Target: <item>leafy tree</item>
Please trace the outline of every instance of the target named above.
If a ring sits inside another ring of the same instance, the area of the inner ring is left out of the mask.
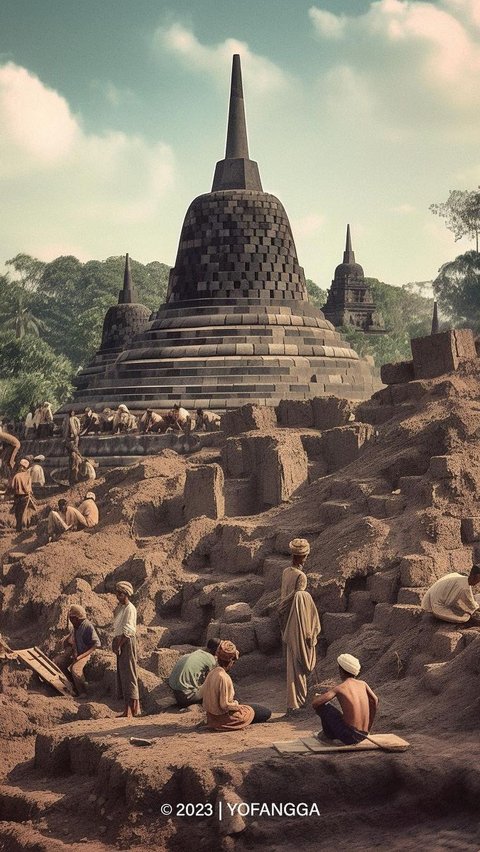
[[[30,334],[18,339],[12,331],[1,331],[0,336],[0,402],[2,413],[11,418],[24,417],[31,405],[47,399],[56,407],[67,400],[72,390],[73,365],[63,356],[58,356],[45,341]]]
[[[459,256],[454,260],[443,265],[433,283],[433,289],[441,310],[457,325],[467,325],[475,330],[480,332],[480,254],[476,251],[470,251]]]
[[[41,330],[45,328],[44,322],[33,314],[29,307],[25,303],[25,293],[20,291],[15,297],[14,314],[4,322],[5,327],[14,329],[16,338],[20,339],[29,334],[39,336]]]
[[[320,309],[323,307],[326,302],[327,298],[327,291],[322,289],[310,279],[306,279],[306,286],[309,300],[312,304]]]
[[[456,241],[465,236],[475,240],[476,249],[478,253],[479,245],[480,215],[480,187],[479,190],[469,191],[451,190],[447,202],[431,204],[429,209],[435,214],[445,219],[446,227],[453,232]]]
[[[45,263],[24,253],[19,253],[12,259],[6,261],[6,266],[11,266],[18,277],[17,280],[25,290],[35,290],[39,284]]]

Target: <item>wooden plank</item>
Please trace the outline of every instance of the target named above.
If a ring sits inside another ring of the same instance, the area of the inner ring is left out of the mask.
[[[302,742],[314,753],[320,753],[324,754],[333,752],[352,751],[361,751],[387,749],[390,751],[404,751],[409,747],[409,743],[401,738],[393,734],[373,734],[369,740],[366,739],[355,745],[344,745],[334,741],[330,744],[324,742],[313,736],[306,738],[302,738]]]
[[[60,669],[37,647],[22,649],[16,651],[17,657],[36,673],[40,677],[62,695],[69,695],[71,696],[75,694],[73,686],[68,680]]]
[[[302,754],[309,753],[309,748],[299,739],[294,740],[274,742],[272,745],[280,754]]]

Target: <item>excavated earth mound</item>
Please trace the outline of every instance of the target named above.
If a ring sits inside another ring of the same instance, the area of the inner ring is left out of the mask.
[[[68,607],[81,602],[98,627],[103,646],[88,666],[89,700],[60,697],[12,659],[0,659],[0,731],[1,738],[0,849],[45,852],[69,850],[247,850],[261,845],[265,850],[379,849],[479,850],[480,770],[477,765],[480,670],[480,629],[439,623],[420,609],[421,596],[433,580],[452,570],[467,571],[480,539],[480,372],[477,362],[467,362],[453,375],[396,385],[357,406],[354,417],[323,431],[311,425],[249,424],[248,430],[225,437],[224,448],[203,450],[190,459],[167,450],[132,467],[109,470],[94,484],[102,521],[93,531],[68,533],[56,542],[39,544],[40,525],[19,535],[11,531],[8,503],[0,504],[2,557],[0,632],[13,649],[37,644],[51,654],[65,635]],[[281,757],[272,747],[273,742],[307,736],[318,729],[318,719],[307,707],[292,720],[279,716],[285,709],[284,664],[275,607],[282,569],[289,563],[288,542],[294,536],[307,537],[312,548],[305,568],[322,623],[318,663],[310,686],[335,682],[337,654],[350,651],[362,660],[362,673],[381,699],[375,731],[397,733],[411,743],[403,753],[300,754]],[[233,672],[241,699],[270,705],[274,721],[235,733],[210,733],[198,726],[204,716],[199,706],[183,713],[174,708],[164,680],[179,654],[215,635],[234,640],[242,654]],[[115,581],[126,578],[133,582],[139,618],[140,688],[144,717],[133,720],[116,719],[114,656],[109,650]],[[287,807],[282,816],[244,811],[254,802]],[[78,503],[90,486],[77,486],[64,494]],[[154,738],[151,748],[134,748],[130,736]],[[200,486],[201,516],[192,483]]]

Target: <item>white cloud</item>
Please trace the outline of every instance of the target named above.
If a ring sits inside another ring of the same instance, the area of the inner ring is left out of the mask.
[[[347,117],[350,110],[359,111],[359,100],[372,111],[372,117],[392,131],[392,127],[417,133],[420,128],[444,129],[453,134],[477,133],[479,128],[478,110],[480,106],[480,45],[477,32],[472,32],[472,23],[480,21],[480,3],[476,0],[444,0],[438,3],[413,0],[377,0],[371,3],[365,13],[356,16],[332,15],[312,6],[309,13],[317,36],[322,43],[322,58],[327,67],[320,81],[320,92]],[[334,31],[338,35],[332,40]]]
[[[326,10],[322,10],[312,6],[309,11],[309,15],[314,24],[315,28],[319,35],[329,39],[340,39],[344,35],[346,22],[344,16],[338,16]]]
[[[175,23],[167,27],[159,27],[154,33],[153,40],[155,49],[166,49],[185,63],[189,68],[193,67],[212,75],[223,86],[230,71],[233,54],[238,53],[242,58],[242,76],[251,89],[248,97],[262,96],[279,90],[289,85],[289,79],[282,69],[270,60],[251,51],[246,43],[230,38],[214,46],[206,46],[197,39],[194,33],[180,23]]]
[[[48,88],[26,69],[10,63],[0,68],[0,190],[3,198],[9,200],[9,216],[3,227],[2,241],[48,260],[60,246],[71,247],[79,257],[90,256],[102,241],[109,247],[119,239],[122,229],[148,224],[158,211],[159,204],[174,186],[175,166],[173,150],[164,143],[151,144],[139,135],[131,135],[118,131],[108,131],[101,135],[86,132],[64,98],[58,93]],[[124,245],[118,245],[119,253]]]

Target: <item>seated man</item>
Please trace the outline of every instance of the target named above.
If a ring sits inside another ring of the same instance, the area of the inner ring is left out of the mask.
[[[379,701],[377,697],[366,682],[356,679],[361,669],[361,665],[358,659],[349,654],[341,654],[337,659],[342,683],[313,698],[312,706],[321,718],[324,739],[330,740],[337,739],[347,745],[357,744],[366,738],[373,724]],[[331,702],[334,698],[338,698],[343,714]]]
[[[129,410],[125,404],[120,404],[117,409],[113,417],[113,434],[122,433],[126,433],[137,429],[137,421],[134,415]]]
[[[232,680],[228,672],[240,655],[234,643],[223,639],[218,646],[216,654],[218,665],[208,674],[203,686],[202,695],[203,706],[207,714],[207,726],[215,730],[231,731],[241,729],[251,724],[259,722],[265,722],[271,717],[271,711],[267,708],[257,705],[241,705],[234,697],[234,688]]]
[[[58,501],[58,511],[51,508],[48,516],[47,523],[48,540],[50,541],[58,537],[70,528],[67,524],[66,519],[67,501],[63,498]]]
[[[479,602],[475,597],[472,590],[480,581],[480,565],[473,565],[468,577],[456,572],[449,573],[435,582],[427,591],[422,600],[422,608],[439,619],[451,623],[468,623],[472,625],[480,625],[479,608]]]
[[[82,422],[80,435],[86,435],[90,433],[94,434],[98,434],[101,430],[101,425],[99,415],[90,408],[88,406],[84,411],[84,416]]]
[[[82,528],[93,528],[99,523],[99,512],[96,503],[96,495],[91,491],[86,494],[85,500],[79,505],[78,509],[69,505],[66,510],[66,524],[74,530]]]
[[[220,641],[219,639],[210,639],[207,643],[207,650],[200,648],[179,658],[175,664],[168,679],[168,683],[174,694],[177,704],[184,708],[191,704],[202,702],[202,690],[203,684],[208,674],[217,664],[215,657]]]
[[[54,662],[73,683],[78,696],[85,696],[87,685],[83,672],[85,666],[95,649],[101,646],[99,637],[92,623],[86,619],[86,610],[81,605],[71,605],[68,616],[73,626],[73,631],[65,638],[63,645],[65,650],[60,654],[54,657]]]
[[[34,486],[34,492],[37,488],[41,488],[45,486],[45,474],[43,469],[42,464],[45,460],[45,455],[38,455],[34,457],[33,462],[30,469],[31,479],[32,486]]]
[[[96,469],[99,464],[92,459],[83,458],[79,466],[79,475],[81,479],[86,480],[95,480],[97,476]]]

